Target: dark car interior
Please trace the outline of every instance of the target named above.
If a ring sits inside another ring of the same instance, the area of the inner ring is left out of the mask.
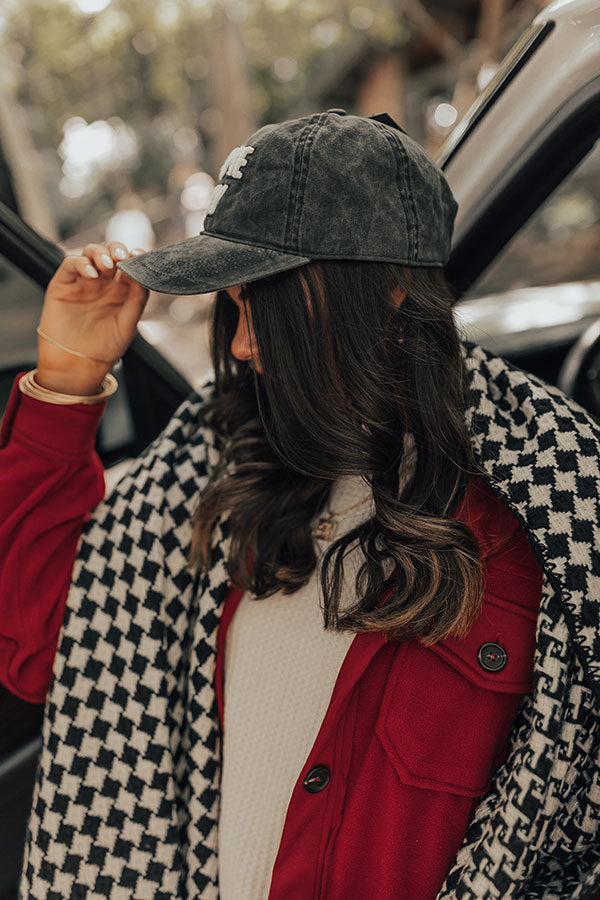
[[[600,92],[597,78],[561,110],[548,132],[532,144],[530,156],[491,191],[488,205],[469,225],[456,244],[447,271],[458,298],[463,294],[549,193],[591,148],[600,133]],[[3,185],[3,194],[8,203],[0,203],[0,306],[7,320],[28,331],[24,338],[4,332],[4,344],[0,335],[0,416],[4,410],[16,374],[35,366],[35,331],[45,287],[62,259],[61,250],[31,230],[15,211],[14,198],[8,198],[9,185]],[[121,388],[106,411],[98,437],[97,449],[106,467],[139,453],[157,436],[191,388],[187,380],[138,334],[125,354],[117,374]],[[39,748],[43,705],[27,703],[0,686],[0,900],[16,899],[25,832]],[[583,323],[577,334],[540,329],[539,337],[529,346],[505,355],[510,361],[565,390],[600,420],[600,322]],[[10,305],[11,319],[5,314]],[[30,311],[21,317],[21,309]],[[12,316],[18,304],[18,315]]]

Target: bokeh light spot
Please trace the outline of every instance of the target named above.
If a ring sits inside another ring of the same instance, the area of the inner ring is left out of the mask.
[[[151,30],[141,30],[135,34],[132,40],[132,45],[137,52],[142,55],[147,55],[153,52],[158,47],[158,41],[156,35]]]
[[[350,13],[350,23],[355,29],[365,30],[369,29],[373,23],[374,19],[374,13],[370,8],[363,6],[357,6],[352,9]]]
[[[101,12],[109,6],[111,0],[72,0],[73,5],[81,12],[85,14],[95,14]]]
[[[317,24],[311,29],[310,36],[313,43],[325,49],[338,41],[341,35],[341,27],[338,22],[331,20],[326,20]]]
[[[275,59],[272,66],[273,73],[276,79],[281,82],[288,82],[294,79],[298,72],[298,65],[295,59],[288,57],[280,57]]]
[[[452,104],[444,102],[437,105],[434,112],[434,120],[437,125],[442,128],[447,128],[452,126],[456,122],[458,115],[458,111]]]

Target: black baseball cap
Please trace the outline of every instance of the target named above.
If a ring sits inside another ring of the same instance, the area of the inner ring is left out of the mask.
[[[346,114],[344,110],[332,110],[259,128],[243,145],[232,150],[222,166],[201,234],[116,263],[128,276],[150,290],[176,294],[203,293],[252,281],[303,265],[313,260],[369,260],[421,266],[442,266],[447,262],[457,205],[442,171],[435,165],[420,145],[408,136],[387,114],[369,117]]]

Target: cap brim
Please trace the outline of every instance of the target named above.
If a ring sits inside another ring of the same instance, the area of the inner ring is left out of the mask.
[[[206,233],[202,233],[176,243],[118,262],[117,266],[133,280],[153,291],[183,295],[205,293],[252,281],[306,264],[311,259],[279,251],[237,242]]]

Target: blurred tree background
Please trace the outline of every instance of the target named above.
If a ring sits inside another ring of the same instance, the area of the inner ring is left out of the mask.
[[[0,193],[5,202],[17,206],[25,219],[45,235],[73,247],[114,235],[118,213],[146,248],[200,232],[211,186],[228,151],[262,124],[337,106],[366,115],[386,110],[433,153],[494,73],[503,54],[545,2],[539,0],[404,0],[314,0],[104,0],[3,0],[0,16],[0,146],[11,176],[1,166]]]

